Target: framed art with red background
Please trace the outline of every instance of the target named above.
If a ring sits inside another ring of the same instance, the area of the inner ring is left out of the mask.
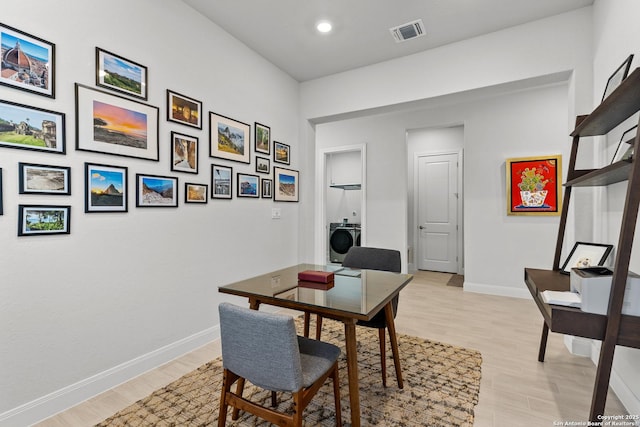
[[[506,159],[507,199],[507,215],[560,215],[562,193],[561,195],[561,155],[551,155],[549,156],[514,158]]]

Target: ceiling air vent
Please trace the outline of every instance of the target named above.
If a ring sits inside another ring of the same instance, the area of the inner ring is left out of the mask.
[[[402,42],[425,35],[424,29],[424,25],[421,19],[414,21],[389,29],[394,38],[397,43]]]

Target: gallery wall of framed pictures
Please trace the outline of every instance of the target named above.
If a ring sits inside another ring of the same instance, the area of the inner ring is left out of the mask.
[[[77,82],[73,85],[74,111],[56,110],[56,43],[0,22],[0,38],[3,48],[2,75],[0,85],[10,89],[35,94],[28,104],[14,101],[8,92],[0,97],[0,149],[21,149],[40,153],[37,163],[27,159],[17,163],[18,175],[9,177],[0,169],[0,215],[13,208],[18,210],[18,236],[70,234],[71,203],[59,204],[38,203],[37,196],[71,196],[72,164],[86,153],[82,191],[85,213],[129,213],[129,186],[135,189],[135,207],[179,207],[180,175],[189,174],[189,182],[184,182],[183,205],[206,205],[209,200],[237,200],[262,199],[274,202],[298,202],[299,172],[291,168],[291,145],[273,139],[272,127],[259,121],[231,117],[224,112],[224,103],[216,102],[215,112],[207,109],[208,100],[200,99],[170,88],[160,88],[150,85],[149,74],[154,72],[127,51],[94,46],[95,86]],[[68,162],[49,154],[68,155],[67,124],[75,130],[74,162]],[[15,207],[6,206],[7,182],[15,182],[19,199]],[[159,90],[166,94],[166,105],[158,106],[148,102]],[[203,154],[199,144],[208,140],[208,156]],[[139,167],[140,160],[154,162],[150,169]],[[161,110],[164,106],[166,122],[161,125]],[[38,96],[55,100],[51,102],[38,102]],[[55,227],[45,231],[46,225],[54,223]],[[200,167],[208,158],[209,164],[204,168]],[[95,161],[97,155],[105,161]]]

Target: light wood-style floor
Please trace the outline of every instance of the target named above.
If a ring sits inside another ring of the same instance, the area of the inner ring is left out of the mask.
[[[571,355],[565,347],[562,336],[550,332],[545,363],[536,362],[542,324],[542,318],[532,300],[492,296],[465,292],[460,288],[445,286],[451,274],[428,272],[418,272],[411,283],[402,291],[396,323],[397,332],[479,350],[483,356],[480,400],[475,411],[475,426],[484,427],[553,426],[555,421],[587,421],[596,367],[589,359]],[[212,343],[42,422],[35,425],[39,427],[54,427],[91,426],[221,354],[219,344]],[[612,415],[626,414],[625,409],[610,390],[605,413]]]

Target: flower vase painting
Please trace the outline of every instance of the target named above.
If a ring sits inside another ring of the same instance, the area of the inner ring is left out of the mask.
[[[561,202],[561,155],[553,155],[552,156],[538,157],[512,158],[506,160],[507,186],[507,215],[559,215]]]

